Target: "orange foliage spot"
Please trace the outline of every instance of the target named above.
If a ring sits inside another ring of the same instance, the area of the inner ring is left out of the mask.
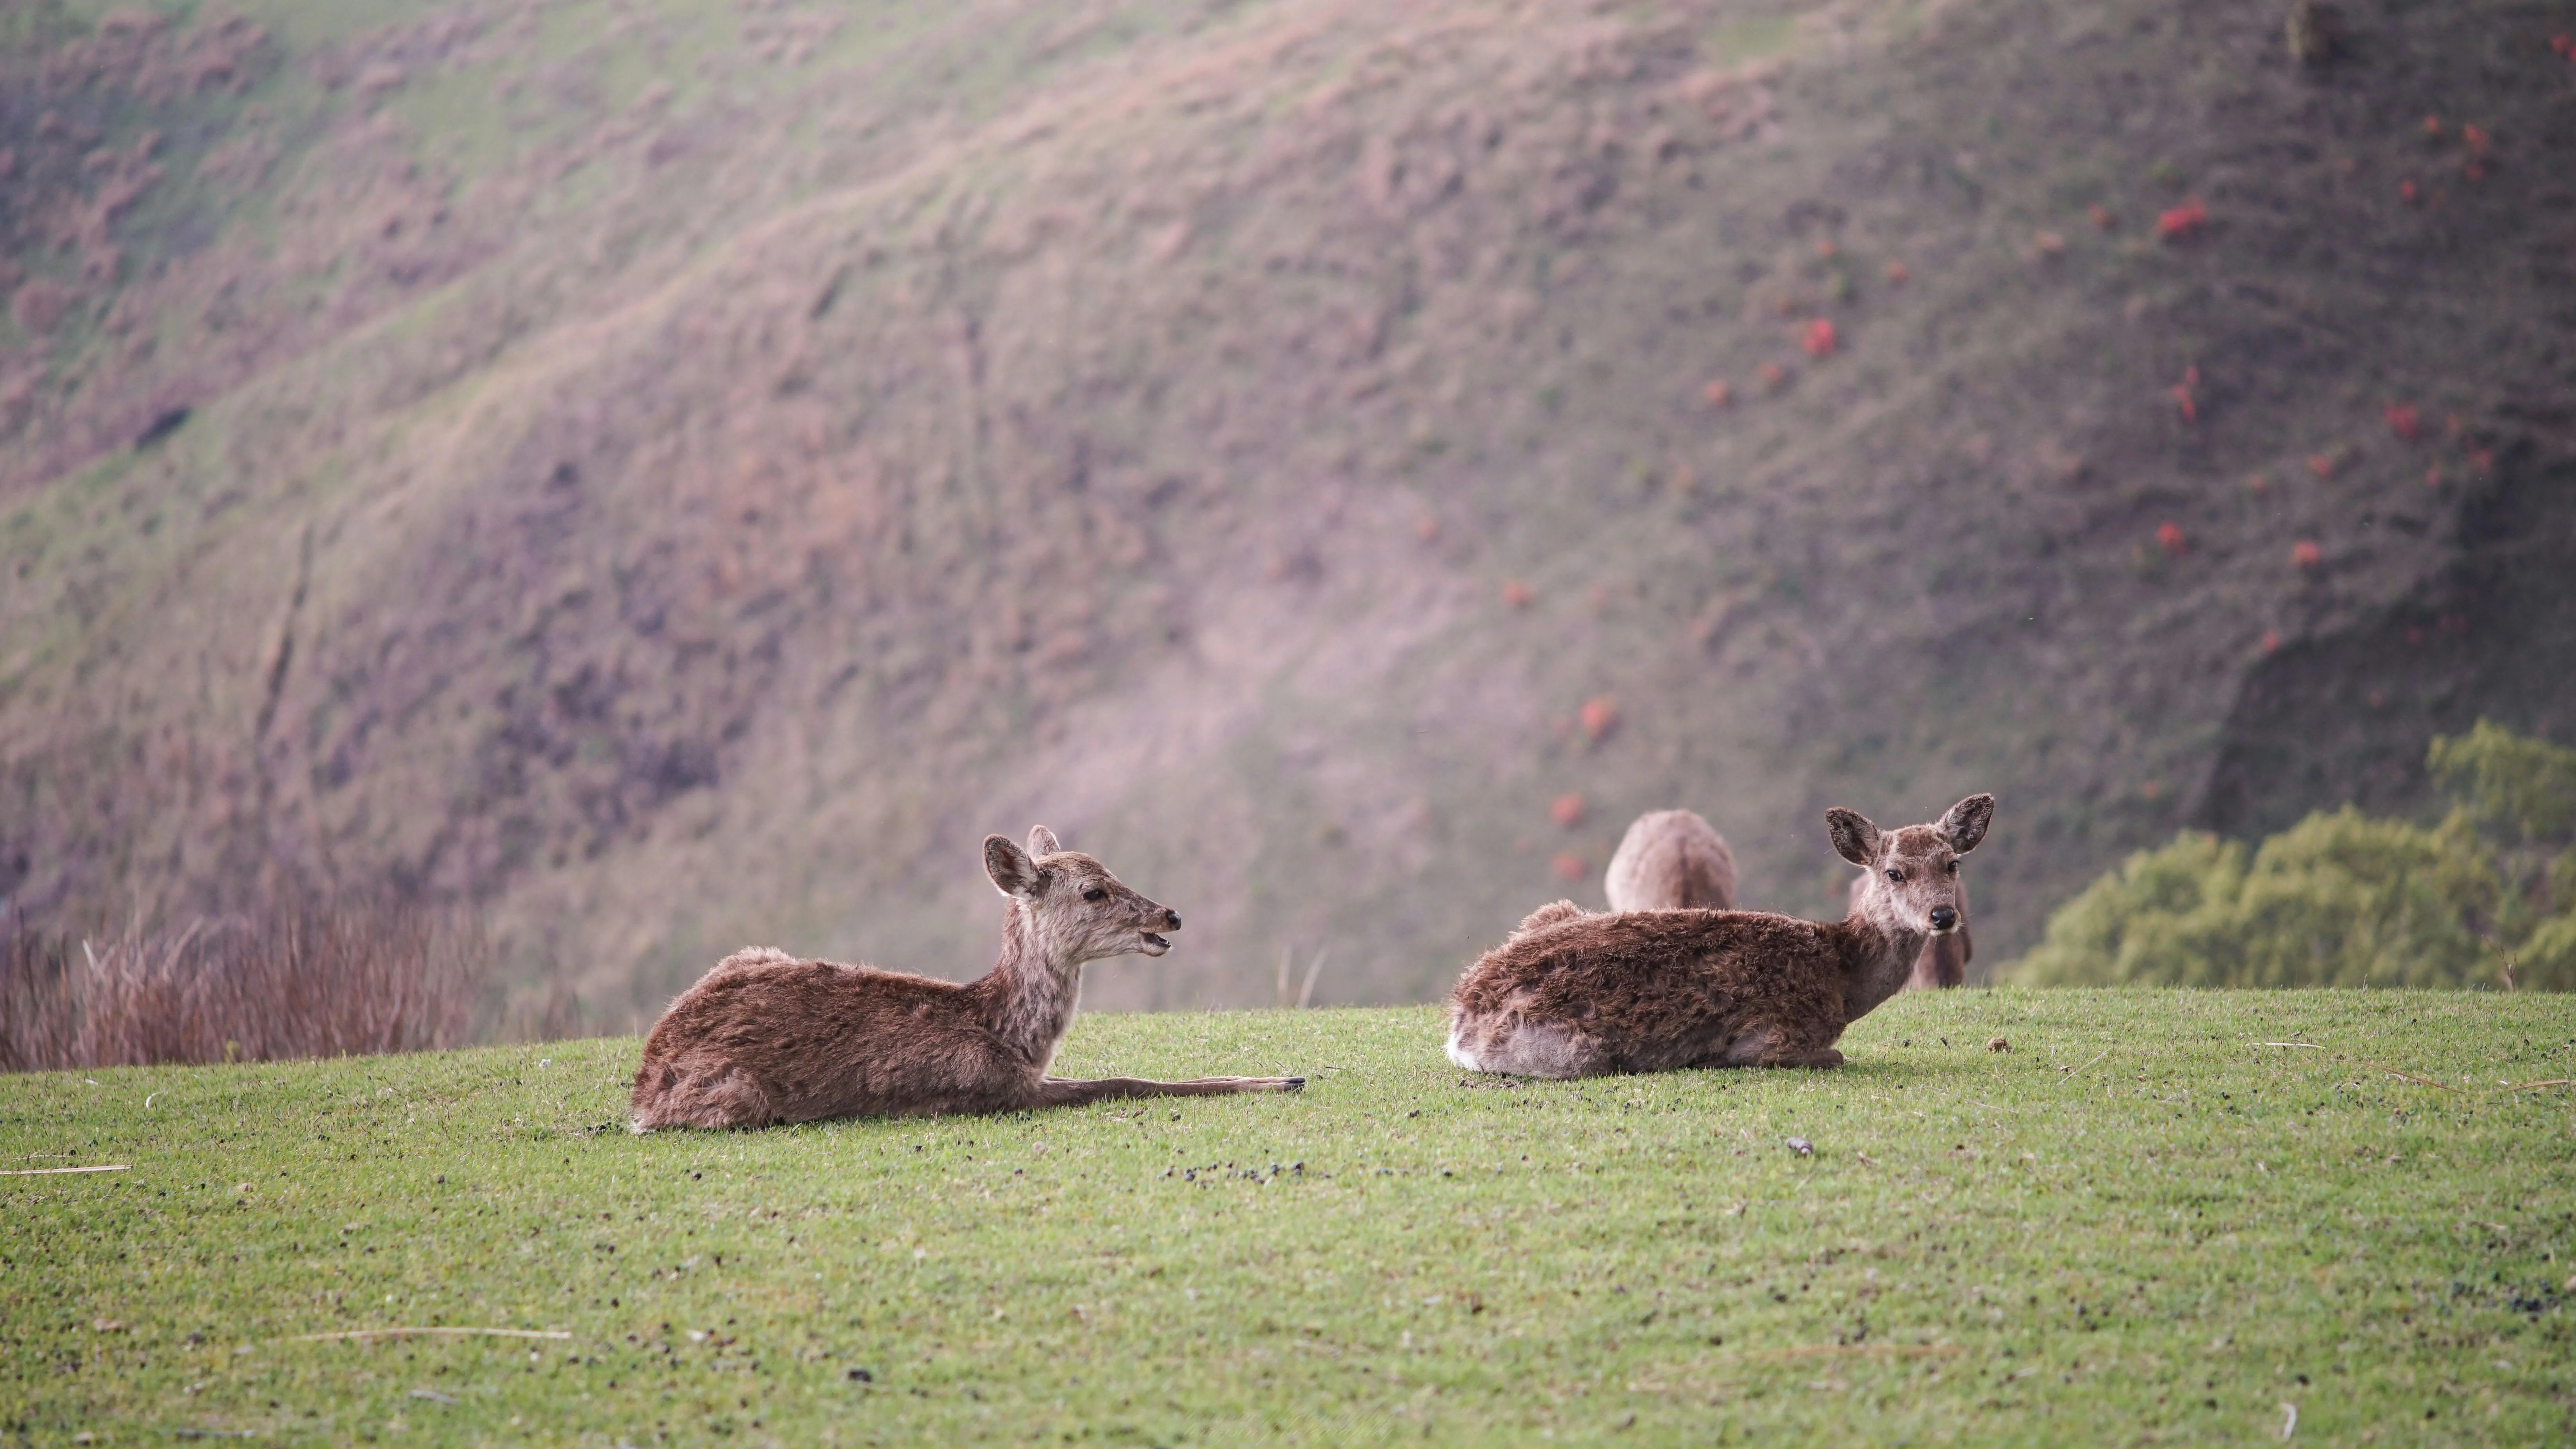
[[[2196,421],[2196,404],[2189,387],[2185,385],[2176,385],[2171,390],[2171,394],[2177,405],[2181,418],[2187,423]]]
[[[2262,651],[2267,654],[2277,652],[2281,644],[2281,640],[2278,632],[2267,630],[2262,637],[2261,644]]]
[[[1417,537],[1426,543],[1437,539],[1441,531],[1441,524],[1437,516],[1425,515],[1417,521],[1416,529]]]
[[[1569,792],[1556,798],[1550,806],[1550,817],[1558,827],[1573,828],[1581,824],[1586,815],[1586,800],[1580,793]]]
[[[1516,609],[1525,608],[1535,600],[1535,590],[1524,582],[1513,580],[1505,582],[1502,588],[1502,601],[1509,607]]]
[[[1776,363],[1766,362],[1759,367],[1757,374],[1766,391],[1776,392],[1786,384],[1788,374],[1785,369]]]
[[[2185,240],[2196,236],[2207,226],[2209,215],[2206,206],[2196,197],[2192,197],[2179,207],[2168,209],[2159,214],[2157,233],[2160,240],[2173,241]]]
[[[2491,138],[2482,128],[2472,125],[2462,125],[2461,132],[2462,141],[2473,155],[2483,157],[2488,151]]]
[[[1910,269],[1902,261],[1891,261],[1885,271],[1886,279],[1891,286],[1903,286],[1910,278]]]
[[[2089,220],[2099,230],[2107,232],[2115,226],[2117,221],[2117,215],[2099,204],[2088,207],[2087,213]]]
[[[2259,472],[2249,475],[2245,484],[2251,492],[2261,493],[2269,487],[2268,475]]]
[[[2046,229],[2035,234],[2034,245],[2041,255],[2051,257],[2063,254],[2066,244],[2061,234]]]
[[[1832,237],[1825,237],[1818,240],[1815,245],[1815,252],[1818,257],[1828,259],[1835,257],[1839,250],[1837,242]]]
[[[1712,408],[1723,409],[1731,404],[1731,387],[1725,380],[1713,380],[1704,387],[1704,397]]]
[[[1588,875],[1590,869],[1587,861],[1580,855],[1570,852],[1557,852],[1551,862],[1551,870],[1558,878],[1568,881],[1580,881]]]
[[[2305,463],[2314,476],[2321,480],[2331,479],[2337,468],[2338,460],[2332,453],[2317,453],[2309,456]]]
[[[2177,523],[2168,521],[2161,524],[2156,531],[2157,542],[2169,556],[2182,557],[2187,548],[2184,532]]]
[[[1613,697],[1599,696],[1586,701],[1579,712],[1582,730],[1592,740],[1598,741],[1617,726],[1620,718],[1619,706]]]
[[[2304,569],[2316,566],[2321,561],[2321,548],[2314,540],[2298,540],[2293,546],[2290,559],[2295,567]]]
[[[2411,203],[2418,199],[2418,189],[2415,182],[2410,178],[2402,181],[2400,186],[2401,198],[2405,201]]]
[[[2481,476],[2491,473],[2494,460],[2492,450],[2480,449],[2471,453],[2471,463],[2475,472]]]
[[[2423,125],[2425,132],[2428,136],[2438,137],[2443,134],[2443,127],[2442,123],[2437,115],[2428,114],[2424,119]]]
[[[2384,409],[2383,418],[2391,429],[2400,439],[2411,442],[2417,439],[2421,430],[2420,414],[2412,404],[2394,403]]]
[[[1838,335],[1834,324],[1829,319],[1817,318],[1810,321],[1805,328],[1802,340],[1802,346],[1805,352],[1812,357],[1822,358],[1832,355],[1837,347]]]

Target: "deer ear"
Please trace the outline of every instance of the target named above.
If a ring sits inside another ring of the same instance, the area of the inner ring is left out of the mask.
[[[1838,854],[1852,864],[1867,868],[1875,866],[1881,838],[1878,828],[1865,817],[1853,811],[1837,807],[1825,812],[1829,836]]]
[[[1029,855],[1006,837],[994,833],[984,841],[984,861],[989,877],[1006,896],[1024,897],[1035,895],[1041,883],[1040,873]]]
[[[1059,853],[1062,848],[1053,832],[1043,825],[1033,826],[1029,834],[1026,847],[1028,853],[1032,858]]]
[[[1953,806],[1940,821],[1938,829],[1957,854],[1963,855],[1973,850],[1985,836],[1995,808],[1995,798],[1989,794],[1979,794],[1964,799]]]

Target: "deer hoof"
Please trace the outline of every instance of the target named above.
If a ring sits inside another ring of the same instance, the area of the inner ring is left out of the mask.
[[[1291,1092],[1301,1091],[1307,1080],[1303,1075],[1282,1079],[1281,1090]]]

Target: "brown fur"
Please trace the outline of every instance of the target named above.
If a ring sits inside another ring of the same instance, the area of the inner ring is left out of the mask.
[[[1060,850],[1053,835],[1039,826],[1024,850],[998,834],[985,840],[986,870],[1007,898],[1001,955],[991,973],[966,984],[749,948],[730,956],[674,1001],[648,1038],[632,1094],[632,1129],[750,1127],[839,1117],[984,1113],[1132,1097],[1297,1090],[1304,1078],[1205,1078],[1174,1083],[1124,1078],[1076,1081],[1046,1075],[1074,1012],[1083,962],[1128,953],[1162,954],[1179,915],[1129,889],[1088,855]]]
[[[1604,889],[1611,912],[1682,909],[1732,910],[1735,904],[1736,870],[1731,851],[1721,835],[1701,816],[1689,810],[1673,809],[1642,814],[1627,830],[1604,875]]]
[[[1931,936],[1914,962],[1904,990],[1948,989],[1963,985],[1967,966],[1974,956],[1968,919],[1969,909],[1963,881],[1958,888],[1956,904],[1960,914],[1960,924],[1954,932]],[[1855,876],[1848,892],[1854,909],[1867,882],[1866,876]]]
[[[1871,872],[1847,919],[1828,925],[1762,912],[1694,910],[1585,914],[1561,902],[1534,913],[1511,937],[1468,967],[1453,993],[1448,1055],[1468,1070],[1560,1077],[1729,1065],[1831,1067],[1844,1060],[1833,1044],[1849,1024],[1903,987],[1928,937],[1957,923],[1957,860],[1982,840],[1994,806],[1991,796],[1961,800],[1936,824],[1883,832],[1855,812],[1828,811],[1828,831],[1839,853]]]

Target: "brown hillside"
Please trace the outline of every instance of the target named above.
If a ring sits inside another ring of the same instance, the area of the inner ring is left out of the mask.
[[[90,148],[161,169],[103,221],[103,264],[39,226],[0,223],[41,316],[0,322],[9,464],[0,468],[0,883],[39,910],[102,897],[216,902],[262,870],[372,880],[482,905],[530,971],[553,962],[619,1026],[745,941],[962,973],[988,960],[995,911],[974,842],[1040,819],[1191,920],[1175,955],[1096,971],[1094,1005],[1267,1000],[1278,953],[1326,951],[1321,998],[1420,998],[1541,899],[1588,895],[1630,814],[1690,804],[1735,842],[1747,902],[1830,910],[1842,879],[1816,817],[1833,802],[1908,821],[1980,788],[2003,800],[1977,879],[1979,967],[2009,959],[2053,902],[2123,851],[2200,820],[2250,830],[2349,795],[2409,807],[2426,735],[2483,714],[2563,738],[2576,693],[2570,367],[2576,67],[2550,49],[2551,5],[2347,3],[2344,53],[2301,67],[2272,3],[1667,4],[989,3],[955,8],[432,3],[375,32],[285,0],[246,7],[232,76],[169,92],[130,69],[60,83]],[[125,161],[0,178],[8,218],[89,207]],[[98,40],[107,26],[54,12],[10,34],[15,74]],[[224,21],[124,22],[177,55]],[[42,119],[11,105],[0,145],[38,154]]]

